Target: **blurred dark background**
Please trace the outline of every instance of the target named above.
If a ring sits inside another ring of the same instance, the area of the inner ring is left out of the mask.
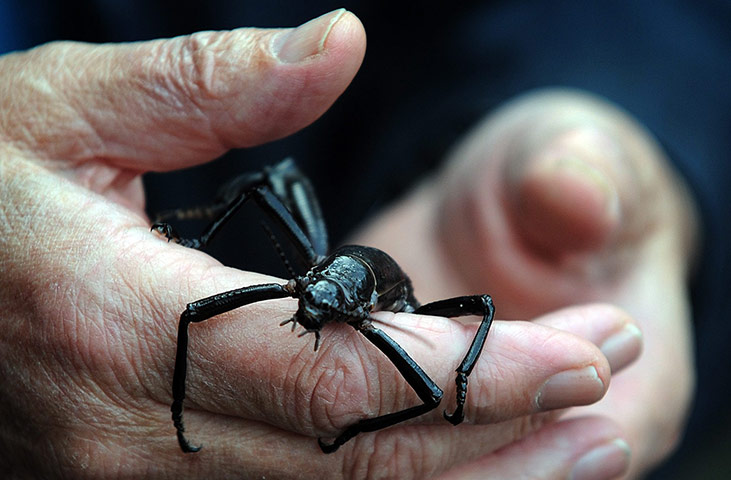
[[[292,155],[315,183],[335,243],[440,163],[448,149],[470,126],[500,103],[530,89],[547,86],[571,86],[599,94],[630,111],[659,138],[692,187],[701,206],[705,228],[702,261],[693,286],[694,313],[697,329],[698,392],[682,447],[651,478],[731,478],[731,356],[726,345],[731,340],[730,261],[731,176],[728,169],[731,138],[731,2],[722,0],[649,2],[537,1],[440,2],[277,0],[256,1],[128,0],[0,0],[0,53],[26,49],[52,40],[123,42],[174,36],[204,30],[250,26],[269,27],[294,26],[335,8],[345,7],[359,15],[368,33],[368,48],[363,67],[348,91],[319,121],[298,134],[262,147],[233,152],[203,167],[165,174],[148,174],[145,179],[150,212],[208,201],[220,185],[235,175]],[[212,252],[227,264],[284,275],[279,261],[263,232],[245,232],[246,214],[215,242]]]

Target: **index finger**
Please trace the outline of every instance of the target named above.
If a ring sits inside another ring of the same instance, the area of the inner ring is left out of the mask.
[[[301,341],[287,329],[275,328],[278,323],[291,317],[296,307],[291,300],[263,302],[232,311],[190,328],[189,414],[198,409],[252,419],[264,419],[273,425],[313,436],[333,436],[360,420],[403,410],[420,404],[411,387],[385,355],[358,332],[344,325],[332,325],[324,330],[320,352],[312,352],[312,343]],[[576,335],[547,326],[522,322],[498,322],[494,325],[483,355],[472,373],[466,408],[468,422],[474,423],[494,423],[547,410],[591,403],[601,398],[609,384],[609,362],[593,343]],[[406,332],[395,331],[392,336],[446,393],[443,405],[451,405],[455,394],[453,370],[467,351],[474,329],[439,317],[418,317],[398,313],[401,324],[428,336],[428,345]],[[611,324],[602,332],[612,332],[628,321],[608,310],[606,317],[597,321]],[[436,410],[415,420],[424,423],[442,423],[441,412]],[[222,268],[215,284],[225,277],[234,278],[236,273]],[[171,364],[170,346],[154,350],[168,352]]]

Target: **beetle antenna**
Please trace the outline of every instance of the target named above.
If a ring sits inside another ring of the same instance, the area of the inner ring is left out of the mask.
[[[281,245],[272,231],[266,223],[262,221],[261,225],[267,234],[282,262],[292,278],[296,277],[297,275],[286,256],[283,250]]]

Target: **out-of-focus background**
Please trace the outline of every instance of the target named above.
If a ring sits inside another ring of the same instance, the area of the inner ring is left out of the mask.
[[[449,148],[474,123],[499,104],[527,90],[548,86],[577,87],[603,96],[628,110],[658,137],[692,187],[703,212],[704,235],[702,257],[693,287],[697,343],[698,390],[685,437],[677,453],[650,477],[661,479],[731,479],[731,355],[727,346],[731,339],[731,228],[731,172],[731,3],[726,0],[650,2],[534,1],[437,2],[288,0],[65,0],[0,0],[0,53],[26,49],[55,39],[100,42],[134,41],[245,26],[273,27],[294,26],[335,8],[346,7],[361,18],[368,34],[368,49],[362,69],[347,92],[319,121],[298,134],[265,146],[231,153],[203,167],[166,174],[148,174],[145,178],[150,212],[204,202],[231,176],[292,155],[314,181],[335,243],[437,166]],[[235,229],[247,224],[246,215],[217,240],[211,252],[230,265],[286,276],[265,235]]]

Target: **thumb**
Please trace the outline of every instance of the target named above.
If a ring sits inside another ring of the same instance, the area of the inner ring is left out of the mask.
[[[262,29],[246,28],[229,31],[197,33],[165,40],[114,45],[94,45],[70,42],[52,43],[30,51],[6,56],[0,65],[0,74],[7,79],[0,87],[4,117],[19,120],[0,123],[0,135],[12,139],[21,149],[43,158],[66,161],[72,166],[91,160],[102,160],[115,166],[139,171],[177,169],[210,160],[231,148],[255,145],[288,135],[306,126],[320,116],[345,89],[355,75],[364,55],[365,35],[361,24],[353,14],[342,9],[328,13],[295,29]]]
[[[427,183],[360,233],[359,240],[389,251],[408,271],[420,296],[428,299],[471,292],[487,292],[500,301],[501,316],[520,319],[581,301],[606,300],[623,275],[630,273],[631,260],[650,239],[663,235],[671,252],[691,251],[690,225],[689,204],[675,175],[655,142],[640,125],[613,105],[588,95],[556,89],[522,96],[493,113],[458,145],[436,180]],[[409,238],[397,239],[396,231],[410,231]]]
[[[551,264],[567,256],[600,251],[621,237],[636,236],[648,228],[648,211],[654,211],[643,201],[652,200],[658,177],[660,153],[651,139],[638,124],[617,108],[595,97],[577,92],[549,90],[523,96],[505,105],[474,130],[452,157],[459,163],[452,186],[466,197],[476,195],[475,202],[484,202],[473,221],[482,228],[504,230],[503,243],[514,249],[516,242],[524,245],[521,254]],[[455,208],[460,195],[453,195],[445,201]],[[496,214],[485,214],[488,208]]]

